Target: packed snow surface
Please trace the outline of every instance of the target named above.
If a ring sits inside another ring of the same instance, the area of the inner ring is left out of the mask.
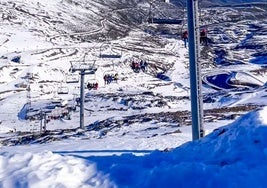
[[[265,187],[267,184],[266,176],[267,170],[267,107],[260,110],[254,111],[244,115],[229,125],[218,128],[205,137],[197,141],[190,141],[176,148],[164,151],[154,150],[140,150],[131,147],[130,142],[126,149],[126,145],[122,148],[116,148],[119,144],[112,145],[114,142],[106,143],[102,142],[106,146],[102,146],[103,150],[94,150],[94,143],[90,143],[90,140],[82,141],[61,141],[56,143],[45,145],[38,145],[3,147],[0,154],[1,176],[0,174],[1,187],[178,187]]]

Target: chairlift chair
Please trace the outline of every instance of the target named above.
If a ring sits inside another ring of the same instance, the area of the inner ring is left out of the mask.
[[[79,75],[77,74],[68,74],[66,77],[66,83],[78,83],[79,81]]]
[[[96,79],[95,73],[94,76],[92,78],[88,78],[86,82],[85,83],[85,87],[90,90],[93,89],[97,90],[99,86],[99,81],[100,80]],[[89,74],[88,76],[90,77]]]
[[[157,9],[156,7],[152,7],[154,2],[155,1],[151,1],[150,3],[149,12],[149,16],[147,20],[149,24],[164,24],[175,25],[179,25],[183,24],[183,19],[173,18],[170,17],[164,14],[163,14],[159,17],[155,17],[152,15],[153,13],[152,9],[153,10]]]
[[[88,90],[93,90],[91,89],[97,90],[99,86],[99,83],[97,82],[87,82],[86,87]]]
[[[121,51],[119,52],[115,50],[114,51],[114,46],[113,48],[110,42],[104,42],[100,47],[100,58],[121,58],[122,56],[122,48],[120,45]],[[104,48],[105,50],[103,53]]]
[[[138,56],[139,57],[134,57],[130,58],[130,66],[133,70],[134,72],[139,73],[141,69],[144,73],[146,71],[148,64],[148,60],[145,58],[141,56],[140,57]],[[146,66],[143,66],[144,64],[141,64],[141,61],[146,64],[144,65]]]
[[[118,71],[114,70],[107,70],[109,71],[105,71],[103,74],[103,77],[105,84],[109,84],[114,81],[117,82],[119,78],[118,77],[119,74]]]
[[[95,65],[96,60],[93,60],[89,61],[93,63],[85,63],[85,56],[83,61],[76,61],[70,62],[71,66],[69,70],[69,72],[73,73],[77,71],[91,71],[93,74],[97,69],[97,67]],[[90,72],[86,72],[89,74],[90,74]],[[81,63],[82,62],[84,63]]]
[[[184,22],[183,21],[182,19],[162,18],[150,18],[148,21],[148,23],[155,24],[163,24],[176,25],[180,25]]]
[[[69,92],[69,88],[65,86],[60,86],[57,91],[58,94],[68,94]]]
[[[130,60],[130,66],[135,73],[139,73],[140,71],[139,60],[140,62],[139,58],[134,58],[133,56]]]

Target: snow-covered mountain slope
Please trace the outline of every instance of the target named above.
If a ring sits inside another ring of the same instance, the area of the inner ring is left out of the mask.
[[[171,134],[180,132],[179,128],[190,124],[190,87],[188,61],[188,49],[184,48],[183,42],[180,37],[181,32],[186,29],[186,11],[169,3],[156,1],[152,4],[143,0],[121,1],[104,1],[66,0],[44,1],[21,0],[11,1],[4,0],[0,2],[1,16],[0,37],[0,73],[0,132],[19,131],[34,132],[42,130],[70,129],[75,131],[79,126],[79,107],[80,79],[79,72],[70,72],[71,65],[77,67],[94,65],[97,69],[94,75],[85,75],[85,87],[89,84],[98,83],[98,90],[85,90],[85,125],[87,131],[98,131],[97,135],[103,137],[113,130],[125,126],[148,123],[147,130],[162,127],[170,127],[161,134]],[[200,25],[208,30],[209,46],[201,46],[201,58],[203,78],[204,118],[205,124],[222,119],[233,119],[241,114],[265,104],[265,92],[266,75],[264,67],[266,63],[266,7],[261,4],[253,7],[226,7],[201,9]],[[150,17],[158,18],[181,19],[182,23],[178,25],[157,24],[148,22]],[[148,63],[147,70],[138,72],[131,67],[132,63],[142,60]],[[106,85],[103,76],[118,73],[118,80]],[[12,145],[6,138],[3,143]],[[16,133],[19,138],[21,133]]]
[[[188,50],[181,39],[181,34],[186,28],[186,12],[183,5],[179,3],[182,7],[160,1],[149,2],[145,0],[48,0],[44,1],[28,0],[1,0],[0,5],[0,173],[0,187],[6,188],[21,187],[231,187],[264,187],[266,183],[266,108],[252,112],[240,118],[242,114],[266,105],[266,80],[267,39],[266,4],[260,4],[249,6],[225,6],[206,8],[201,7],[200,16],[200,27],[208,30],[208,46],[201,46],[201,59],[204,111],[204,126],[207,134],[213,132],[199,141],[189,142],[191,138],[190,89]],[[85,89],[84,117],[85,128],[80,130],[80,88],[81,78],[78,71],[72,71],[80,68],[87,68],[96,73],[85,75]],[[175,19],[181,23],[177,25],[158,24],[149,22],[155,18],[162,22]],[[149,63],[143,71],[135,66],[142,61]],[[111,74],[115,80],[105,82],[103,78]],[[227,127],[223,125],[237,120]]]

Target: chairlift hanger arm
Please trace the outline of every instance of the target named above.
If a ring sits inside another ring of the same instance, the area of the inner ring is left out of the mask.
[[[84,64],[86,63],[80,64],[80,62],[77,64],[79,65],[74,67],[73,63],[71,61],[71,68],[68,70],[73,73],[77,71],[83,72],[90,71],[90,73],[93,72],[92,74],[94,74],[97,70],[96,66],[95,65],[96,61],[94,59],[92,64]]]

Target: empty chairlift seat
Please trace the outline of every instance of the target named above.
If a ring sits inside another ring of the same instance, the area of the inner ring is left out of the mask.
[[[112,44],[109,42],[104,42],[100,47],[100,58],[108,58],[112,59],[117,58],[117,59],[122,57],[122,46],[121,48],[120,44]]]
[[[100,54],[100,58],[121,58],[121,55],[119,54]]]
[[[79,81],[79,75],[77,74],[70,74],[66,76],[66,83],[78,83]]]
[[[183,21],[180,19],[163,18],[151,18],[147,21],[150,23],[155,24],[169,24],[176,25],[174,24],[178,25],[182,24]]]
[[[69,88],[65,86],[60,86],[57,91],[58,94],[68,94],[69,92]]]

